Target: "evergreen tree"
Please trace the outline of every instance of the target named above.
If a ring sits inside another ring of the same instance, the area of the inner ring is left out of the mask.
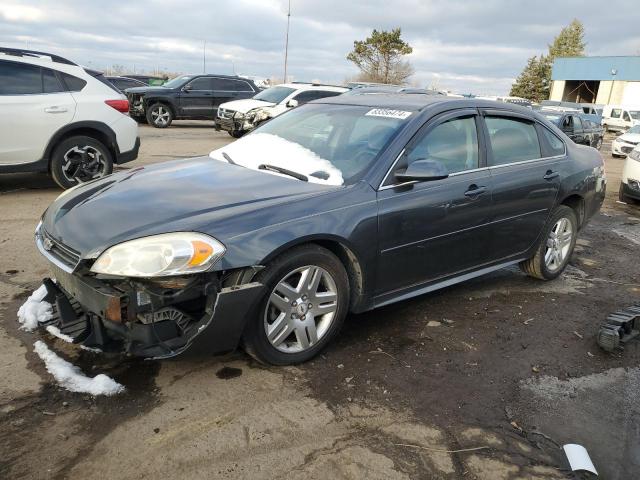
[[[412,47],[401,38],[401,29],[397,28],[390,31],[378,30],[374,29],[369,37],[363,41],[354,41],[354,50],[347,55],[347,59],[356,64],[361,71],[360,79],[375,82],[404,84],[413,73],[413,69],[410,63],[404,57],[412,52]]]
[[[551,73],[554,60],[559,57],[567,57],[584,56],[585,51],[584,32],[584,25],[575,18],[567,27],[563,28],[548,47],[548,55],[533,56],[528,60],[527,64],[512,86],[510,95],[523,97],[535,102],[539,102],[549,98],[551,82]]]

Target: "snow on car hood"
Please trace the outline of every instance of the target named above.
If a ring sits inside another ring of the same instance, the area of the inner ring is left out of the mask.
[[[344,182],[341,171],[330,162],[305,147],[272,134],[256,132],[248,135],[237,141],[210,153],[210,158],[227,163],[222,153],[226,153],[235,163],[257,171],[260,164],[269,164],[288,169],[307,176],[309,182],[331,185],[342,185]],[[315,172],[326,172],[329,176],[326,180],[310,175]],[[281,174],[265,170],[266,173]],[[292,178],[284,174],[288,178]]]
[[[224,103],[219,106],[223,109],[237,111],[242,113],[246,113],[255,108],[270,108],[276,105],[275,103],[258,100],[250,99],[243,99]]]

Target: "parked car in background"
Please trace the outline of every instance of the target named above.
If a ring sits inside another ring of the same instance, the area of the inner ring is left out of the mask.
[[[140,87],[148,86],[144,82],[132,78],[120,76],[105,76],[106,79],[119,90],[122,92],[129,88]]]
[[[570,138],[576,143],[590,146],[599,150],[603,142],[604,131],[601,125],[593,122],[578,110],[559,108],[547,107],[540,110],[538,112],[559,128]]]
[[[532,110],[507,103],[422,95],[351,95],[316,100],[272,119],[254,132],[203,157],[147,166],[86,184],[49,206],[36,230],[37,247],[50,263],[57,283],[44,281],[50,296],[59,302],[60,318],[52,321],[60,330],[86,346],[152,358],[173,357],[188,349],[208,354],[231,350],[241,342],[248,352],[262,362],[280,365],[299,363],[313,358],[338,334],[347,312],[362,312],[439,289],[518,263],[528,275],[545,281],[558,277],[567,266],[579,233],[602,205],[606,186],[603,158],[595,149],[575,144],[552,124]],[[79,313],[67,306],[78,301]]]
[[[444,93],[437,90],[393,85],[378,85],[376,86],[361,86],[355,87],[347,91],[344,95],[384,94],[392,94],[396,93],[405,94],[414,94],[437,95],[445,95]]]
[[[636,125],[640,125],[640,107],[634,107],[618,105],[606,105],[603,109],[603,117],[602,124],[606,131],[616,131],[623,132]]]
[[[628,154],[623,167],[620,189],[619,190],[619,200],[626,203],[636,202],[640,201],[640,143]]]
[[[128,115],[128,102],[125,96],[103,77],[101,72],[86,69],[60,56],[29,50],[0,48],[0,148],[0,173],[29,172],[48,172],[60,187],[67,188],[110,174],[114,165],[133,160],[137,157],[139,147],[138,126]]]
[[[177,77],[159,87],[139,87],[128,89],[126,93],[129,100],[131,117],[140,122],[146,122],[157,128],[164,128],[169,127],[174,119],[204,119],[215,120],[219,104],[232,100],[250,98],[254,96],[259,90],[252,80],[235,76],[201,74],[199,75],[185,75]]]
[[[624,133],[615,138],[612,142],[611,152],[614,157],[620,157],[627,156],[640,142],[640,124],[632,127]]]
[[[252,130],[262,123],[283,113],[287,110],[314,100],[339,95],[349,90],[347,88],[335,86],[310,83],[294,82],[274,86],[262,91],[250,99],[237,100],[221,104],[217,112],[215,127],[219,130],[225,130],[232,136],[237,138]]]

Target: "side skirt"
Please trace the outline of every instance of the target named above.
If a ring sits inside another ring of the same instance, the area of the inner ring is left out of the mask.
[[[374,308],[376,308],[402,301],[424,294],[460,283],[519,263],[527,258],[525,257],[498,264],[457,276],[448,278],[438,282],[426,284],[421,284],[417,286],[412,286],[406,289],[390,294],[382,294],[374,299]]]

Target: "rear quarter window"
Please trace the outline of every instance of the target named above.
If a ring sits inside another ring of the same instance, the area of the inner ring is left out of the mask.
[[[68,91],[75,92],[81,91],[85,87],[87,82],[84,80],[69,74],[61,72],[59,72],[59,76],[60,75]]]
[[[486,116],[485,120],[488,131],[492,155],[489,159],[489,166],[494,166],[541,158],[541,151],[535,126],[533,122],[512,118],[492,116]]]
[[[546,128],[541,126],[540,129],[542,133],[543,142],[546,150],[545,156],[557,156],[564,155],[565,151],[565,146],[563,141],[556,135],[550,131]]]

